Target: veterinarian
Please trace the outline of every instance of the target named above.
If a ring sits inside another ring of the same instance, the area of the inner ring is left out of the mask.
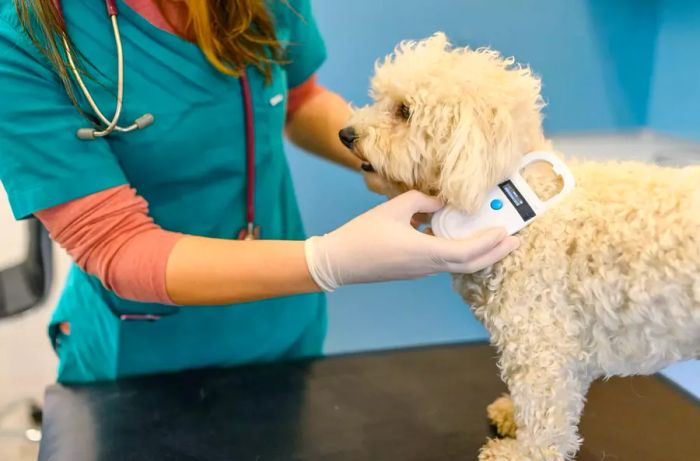
[[[338,133],[349,114],[345,100],[317,84],[315,74],[326,55],[308,0],[264,2],[260,0],[128,0],[110,1],[0,0],[0,176],[16,218],[37,217],[74,260],[48,332],[59,358],[58,381],[82,382],[199,367],[269,361],[320,354],[326,330],[325,292],[346,284],[414,278],[441,271],[471,272],[496,262],[518,244],[499,230],[487,231],[465,241],[444,241],[414,230],[409,221],[417,212],[433,212],[442,206],[436,200],[413,191],[386,202],[327,235],[306,240],[283,148],[283,131],[299,147],[359,172],[361,163],[339,142]],[[367,173],[368,182],[380,183]]]

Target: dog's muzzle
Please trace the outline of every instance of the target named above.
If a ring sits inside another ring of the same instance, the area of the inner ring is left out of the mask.
[[[352,126],[343,128],[339,132],[339,137],[342,143],[349,149],[353,148],[354,144],[358,137],[355,130]]]
[[[352,126],[349,126],[344,128],[339,131],[339,136],[340,140],[348,149],[353,150],[355,143],[359,136],[357,134],[355,130]],[[361,169],[367,172],[373,172],[375,171],[371,164],[365,161],[361,165]]]

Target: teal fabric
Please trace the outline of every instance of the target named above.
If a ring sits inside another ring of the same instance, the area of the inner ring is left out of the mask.
[[[151,216],[165,229],[189,234],[232,239],[245,224],[245,148],[244,123],[239,82],[214,70],[196,46],[155,27],[120,1],[120,23],[125,59],[125,89],[122,125],[149,111],[155,116],[155,123],[145,130],[87,142],[76,139],[75,130],[88,124],[72,105],[56,76],[20,29],[12,0],[0,0],[0,179],[5,187],[15,218],[22,219],[36,211],[127,182],[149,201]],[[204,306],[180,308],[126,301],[106,290],[99,280],[72,266],[48,331],[60,358],[58,381],[83,382],[209,366],[222,366],[287,359],[320,354],[326,330],[325,297],[319,293],[223,307]],[[272,83],[266,85],[262,74],[248,71],[254,106],[256,157],[256,220],[265,239],[304,239],[304,232],[284,152],[282,137],[287,89],[306,80],[325,60],[325,48],[315,23],[308,0],[270,1],[279,39],[288,44],[286,63],[274,67]],[[97,82],[87,83],[100,108],[109,116],[113,112],[116,71],[114,40],[103,2],[90,0],[63,1],[68,30],[76,47],[84,55]],[[120,322],[119,313],[161,313],[170,314],[155,322]],[[72,333],[67,337],[58,332],[57,322],[70,321]]]

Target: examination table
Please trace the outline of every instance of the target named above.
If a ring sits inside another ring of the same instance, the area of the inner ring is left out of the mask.
[[[179,373],[82,386],[53,385],[47,389],[39,461],[435,461],[476,460],[478,449],[492,433],[485,417],[486,406],[505,391],[495,363],[495,351],[486,344],[463,344],[332,357],[313,361]],[[700,403],[660,376],[617,379],[595,383],[589,393],[580,430],[585,440],[577,461],[700,461]]]

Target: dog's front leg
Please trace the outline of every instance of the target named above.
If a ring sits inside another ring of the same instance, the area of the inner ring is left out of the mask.
[[[582,366],[559,352],[556,347],[545,347],[540,341],[534,350],[528,352],[522,347],[506,347],[501,358],[501,367],[504,378],[510,390],[514,406],[516,429],[516,439],[491,440],[482,450],[479,461],[556,461],[571,460],[579,448],[580,442],[577,429],[587,389],[590,383]]]

